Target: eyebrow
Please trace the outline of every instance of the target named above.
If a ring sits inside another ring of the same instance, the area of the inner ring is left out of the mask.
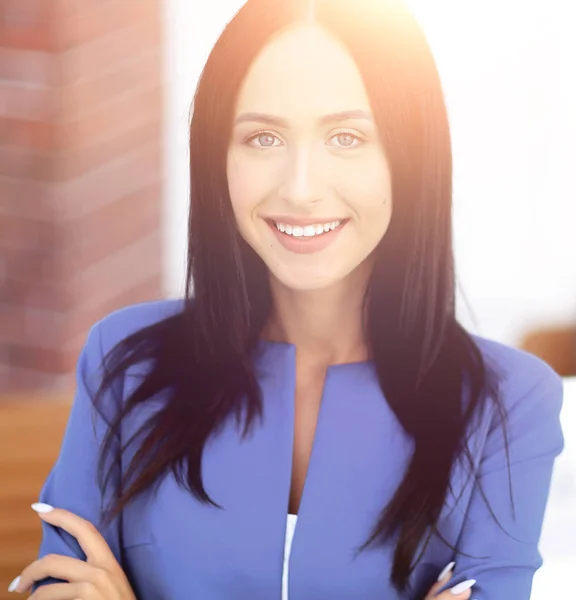
[[[323,125],[353,119],[362,119],[372,121],[372,117],[370,113],[364,110],[350,110],[324,115],[318,119],[318,124]],[[246,122],[255,122],[264,123],[272,126],[288,128],[289,124],[287,120],[283,118],[263,113],[243,113],[235,121],[236,125]]]

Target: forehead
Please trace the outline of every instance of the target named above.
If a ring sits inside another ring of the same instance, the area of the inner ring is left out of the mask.
[[[323,114],[358,109],[370,111],[369,99],[358,67],[344,46],[323,29],[314,25],[303,25],[285,31],[276,36],[264,47],[251,66],[241,88],[236,107],[236,115],[245,112],[257,112],[270,113],[292,119],[313,118]]]

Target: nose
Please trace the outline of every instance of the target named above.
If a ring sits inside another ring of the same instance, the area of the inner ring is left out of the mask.
[[[302,147],[292,152],[288,157],[284,178],[279,193],[283,200],[295,206],[305,207],[309,205],[314,205],[321,199],[319,166],[315,160],[312,152],[309,147]]]

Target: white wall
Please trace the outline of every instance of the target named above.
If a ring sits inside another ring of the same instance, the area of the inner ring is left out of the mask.
[[[475,322],[459,296],[459,317],[471,330],[513,345],[524,331],[537,324],[576,321],[576,184],[573,174],[576,163],[576,37],[570,0],[435,0],[411,0],[429,37],[442,75],[452,124],[455,168],[454,224],[458,280],[474,315]],[[213,0],[210,4],[188,0],[166,0],[167,66],[165,227],[166,293],[169,297],[183,294],[188,194],[187,120],[196,80],[210,49],[225,24],[242,4],[242,0]]]

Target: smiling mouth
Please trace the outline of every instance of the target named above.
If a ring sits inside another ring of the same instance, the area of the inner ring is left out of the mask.
[[[273,220],[267,219],[270,224],[276,228],[279,232],[291,237],[303,240],[314,238],[324,235],[341,227],[349,220],[347,218],[329,222],[320,222],[313,224],[303,226],[277,222]]]

